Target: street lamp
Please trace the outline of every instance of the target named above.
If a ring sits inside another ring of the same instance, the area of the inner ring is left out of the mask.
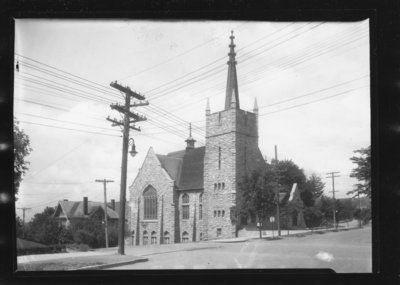
[[[137,153],[135,143],[133,138],[130,138],[129,141],[129,145],[131,145],[131,150],[129,152],[132,157],[135,157],[138,152]]]

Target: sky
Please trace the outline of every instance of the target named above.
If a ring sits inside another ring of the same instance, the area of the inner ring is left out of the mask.
[[[47,206],[55,206],[59,200],[81,201],[85,195],[92,201],[103,201],[103,185],[94,181],[103,178],[115,181],[107,184],[107,200],[119,200],[122,146],[121,129],[113,126],[105,117],[121,119],[120,113],[110,109],[110,104],[123,102],[123,96],[108,85],[115,80],[145,96],[150,105],[132,110],[147,117],[147,121],[137,123],[142,132],[131,131],[139,155],[128,158],[128,187],[132,183],[150,147],[162,154],[186,148],[185,140],[189,134],[189,123],[193,124],[193,134],[197,147],[205,144],[205,108],[208,97],[212,114],[224,108],[230,33],[234,30],[240,103],[242,109],[252,111],[256,97],[259,107],[259,148],[269,162],[274,156],[274,145],[278,150],[278,160],[290,159],[302,168],[308,176],[315,172],[326,183],[325,194],[331,196],[332,184],[326,173],[334,171],[340,172],[335,180],[336,197],[344,198],[356,181],[348,176],[355,165],[348,159],[354,155],[353,151],[370,145],[369,21],[340,23],[333,22],[168,21],[17,19],[15,28],[15,62],[14,105],[14,114],[20,126],[29,137],[33,151],[27,158],[30,164],[20,188],[16,207],[30,207],[26,214],[26,221]]]

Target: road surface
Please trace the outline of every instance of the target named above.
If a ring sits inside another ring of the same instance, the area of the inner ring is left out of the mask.
[[[208,269],[275,268],[330,268],[339,273],[372,272],[371,243],[371,227],[364,228],[337,232],[329,232],[298,237],[286,237],[280,240],[265,240],[255,239],[244,242],[234,243],[202,242],[187,244],[161,245],[147,247],[127,247],[127,252],[149,258],[147,262],[133,264],[110,269],[122,269],[126,270],[145,269]]]

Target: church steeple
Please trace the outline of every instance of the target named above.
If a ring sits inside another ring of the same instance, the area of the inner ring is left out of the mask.
[[[236,54],[234,49],[236,45],[234,43],[234,38],[233,31],[231,31],[231,35],[230,38],[231,42],[229,46],[230,48],[230,52],[228,53],[229,57],[229,61],[227,62],[228,66],[227,88],[226,89],[225,110],[230,109],[233,104],[232,103],[232,98],[234,95],[235,101],[235,106],[238,110],[240,107],[239,100],[238,85],[236,69],[236,63],[237,63],[235,59]]]
[[[187,148],[186,146],[187,151],[189,149],[193,149],[195,148],[195,144],[196,140],[193,138],[192,137],[192,131],[191,122],[189,125],[189,138],[186,140],[185,141],[187,144]]]

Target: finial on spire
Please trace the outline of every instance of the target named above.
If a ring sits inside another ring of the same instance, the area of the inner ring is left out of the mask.
[[[187,145],[186,149],[188,150],[189,149],[193,149],[195,148],[195,144],[196,140],[192,138],[192,127],[190,122],[189,124],[189,138],[186,140],[184,141],[188,144]]]
[[[233,30],[231,30],[231,34],[230,39],[231,41],[229,47],[230,49],[228,54],[229,58],[228,62],[228,73],[227,84],[226,93],[225,106],[225,110],[230,109],[232,104],[231,100],[232,96],[235,96],[235,100],[236,108],[240,108],[239,98],[238,87],[237,78],[236,67],[236,63],[237,63],[235,58],[236,54],[235,49],[234,49],[236,46],[233,41],[235,37],[233,34]]]

